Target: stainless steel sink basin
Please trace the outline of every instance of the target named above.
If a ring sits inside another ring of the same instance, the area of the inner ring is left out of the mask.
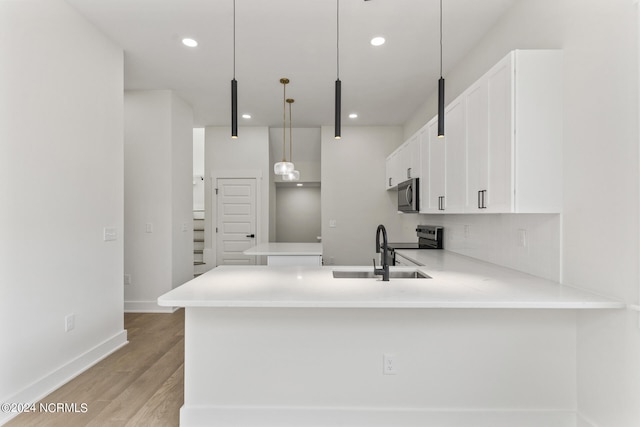
[[[363,271],[341,270],[333,270],[333,278],[381,278],[381,275],[376,275],[371,271]],[[392,279],[427,279],[432,277],[425,274],[420,271],[416,270],[406,271],[390,271],[389,278]]]

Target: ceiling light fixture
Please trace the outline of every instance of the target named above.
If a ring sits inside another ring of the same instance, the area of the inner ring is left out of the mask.
[[[243,113],[242,118],[247,119],[251,119],[251,115],[249,114],[244,114]]]
[[[341,82],[339,76],[339,0],[336,0],[336,36],[336,55],[337,59],[336,63],[337,67],[337,78],[335,84],[335,139],[341,139],[341,124],[340,120],[341,112]]]
[[[187,46],[188,47],[196,47],[198,46],[198,42],[195,40],[191,38],[183,38],[182,41],[183,45]]]
[[[352,114],[349,114],[349,118],[354,119],[358,117],[358,114],[354,113],[350,113]]]
[[[384,37],[378,36],[373,38],[372,38],[370,42],[372,46],[380,46],[384,44],[386,40],[385,39]]]
[[[280,82],[283,86],[283,157],[282,161],[274,164],[274,173],[277,175],[284,175],[289,173],[294,170],[294,164],[286,160],[286,85],[290,82],[288,78],[281,78]]]
[[[444,137],[445,131],[444,132],[445,124],[444,110],[445,96],[445,81],[442,75],[442,35],[442,0],[440,0],[440,78],[438,82],[438,127],[437,134],[439,138]]]
[[[233,0],[233,78],[231,82],[231,139],[238,139],[238,131],[237,108],[237,82],[235,77],[236,59],[236,2],[237,1]]]
[[[295,102],[294,99],[289,98],[285,100],[289,106],[289,119],[290,141],[290,154],[289,159],[292,163],[293,158],[292,155],[292,147],[293,143],[292,132],[292,104]],[[298,181],[300,177],[299,171],[294,168],[292,171],[282,176],[283,181]]]

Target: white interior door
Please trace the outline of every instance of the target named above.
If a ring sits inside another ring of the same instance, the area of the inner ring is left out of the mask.
[[[256,257],[242,254],[245,250],[256,245],[256,179],[218,178],[217,183],[216,248],[217,257],[216,265],[256,265]]]

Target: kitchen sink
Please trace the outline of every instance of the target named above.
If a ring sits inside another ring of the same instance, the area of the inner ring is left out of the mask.
[[[373,273],[373,271],[366,271],[358,270],[360,271],[346,270],[333,270],[333,278],[381,278],[381,276]],[[417,270],[411,270],[409,271],[406,270],[402,271],[389,271],[389,279],[427,279],[431,277]]]

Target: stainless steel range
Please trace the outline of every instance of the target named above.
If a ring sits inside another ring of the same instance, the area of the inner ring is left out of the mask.
[[[416,229],[417,238],[417,242],[393,243],[388,243],[388,265],[395,265],[395,251],[399,249],[443,249],[443,240],[444,228],[440,226],[422,225],[418,225]]]

